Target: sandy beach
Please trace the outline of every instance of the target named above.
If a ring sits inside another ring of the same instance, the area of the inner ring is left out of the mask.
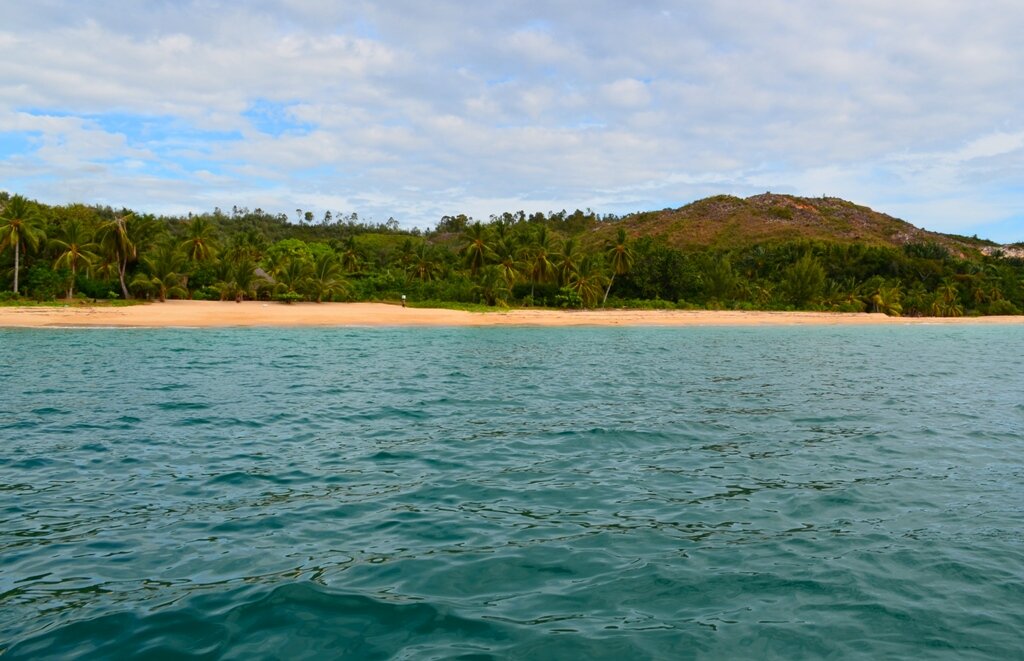
[[[793,325],[1012,324],[1024,324],[1024,316],[965,318],[894,318],[879,314],[852,314],[808,312],[677,311],[609,309],[605,310],[568,311],[518,309],[482,313],[443,309],[407,308],[383,303],[302,303],[290,304],[255,302],[170,301],[125,307],[0,307],[0,327],[251,327],[352,326],[680,326],[713,325],[736,326]]]

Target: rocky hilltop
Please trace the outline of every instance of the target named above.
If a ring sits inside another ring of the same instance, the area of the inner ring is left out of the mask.
[[[966,256],[1005,250],[996,243],[982,239],[931,232],[884,213],[835,197],[808,198],[781,194],[765,193],[746,198],[724,195],[709,197],[675,209],[637,213],[626,217],[616,226],[623,227],[634,237],[654,236],[664,238],[669,245],[682,249],[728,249],[760,244],[799,240],[898,246],[914,243],[937,243],[956,255]],[[601,228],[598,232],[607,232],[611,228]]]

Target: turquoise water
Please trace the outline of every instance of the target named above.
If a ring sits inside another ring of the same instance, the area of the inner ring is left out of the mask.
[[[5,658],[693,658],[1020,658],[1024,644],[1024,327],[937,326],[878,328],[0,330],[0,646]]]

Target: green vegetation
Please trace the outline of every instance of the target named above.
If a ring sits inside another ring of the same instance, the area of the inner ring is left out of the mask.
[[[159,300],[165,299],[311,301],[397,301],[406,294],[409,304],[473,310],[505,306],[584,308],[607,306],[653,309],[800,309],[930,316],[1020,314],[1024,304],[1024,260],[984,240],[929,233],[889,216],[834,198],[809,199],[767,194],[744,199],[718,195],[679,209],[612,217],[581,211],[543,214],[505,213],[481,222],[463,215],[443,217],[432,231],[402,230],[394,220],[379,224],[361,221],[356,214],[326,214],[320,222],[298,209],[295,224],[285,216],[240,208],[187,217],[161,217],[97,206],[50,206],[0,192],[0,303]]]

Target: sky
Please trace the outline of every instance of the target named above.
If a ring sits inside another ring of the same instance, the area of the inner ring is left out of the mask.
[[[0,0],[0,188],[53,204],[84,202],[172,215],[248,206],[295,217],[295,209],[348,214],[383,222],[392,217],[405,227],[433,227],[443,215],[584,209],[617,214],[679,206],[709,195],[775,193],[843,197],[929,229],[1007,241],[1024,241],[1024,6],[1019,0],[739,0],[652,2],[489,1],[169,0]]]

